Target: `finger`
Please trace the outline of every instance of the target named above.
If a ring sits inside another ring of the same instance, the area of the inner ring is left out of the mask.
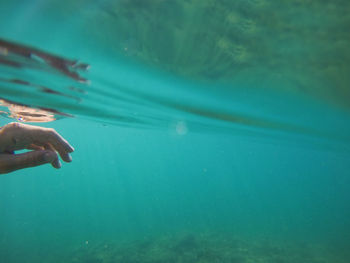
[[[61,167],[61,163],[58,158],[57,153],[56,156],[57,158],[51,163],[54,168],[59,168]],[[43,147],[45,147],[45,149],[51,151],[56,152],[54,148],[49,144],[47,144]]]
[[[0,173],[6,173],[25,168],[33,167],[45,164],[54,162],[57,158],[56,152],[52,151],[45,150],[43,151],[33,151],[15,155],[7,154],[0,154]],[[60,168],[59,166],[54,168]]]
[[[45,145],[46,143],[50,143],[55,149],[57,151],[61,154],[66,153],[70,153],[74,151],[74,148],[60,135],[53,129],[49,128],[44,128],[46,129],[41,129],[36,132],[39,134],[35,134],[37,139],[40,143],[39,144]]]
[[[49,150],[58,151],[58,152],[61,157],[63,161],[67,162],[71,162],[72,160],[72,158],[70,154],[66,152],[61,150],[62,149],[58,149],[58,150],[53,147],[50,143],[46,143],[48,144],[45,144],[45,148]]]
[[[41,146],[33,144],[30,145],[26,148],[29,150],[44,150],[45,148]]]

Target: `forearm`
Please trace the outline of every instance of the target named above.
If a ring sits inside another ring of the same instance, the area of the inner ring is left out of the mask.
[[[60,168],[61,164],[58,157],[58,153],[60,155],[63,161],[68,162],[72,161],[70,154],[74,149],[69,143],[52,128],[48,128],[13,122],[0,127],[0,173],[7,173],[16,170],[41,165],[49,162],[55,168]],[[18,150],[30,150],[20,154],[15,154],[13,153]]]

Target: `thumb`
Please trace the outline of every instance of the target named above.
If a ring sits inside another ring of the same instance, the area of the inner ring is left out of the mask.
[[[39,150],[37,151],[32,151],[20,154],[12,155],[14,154],[1,154],[0,161],[0,173],[6,173],[25,168],[33,167],[48,163],[50,163],[56,168],[61,168],[56,152],[48,150]]]

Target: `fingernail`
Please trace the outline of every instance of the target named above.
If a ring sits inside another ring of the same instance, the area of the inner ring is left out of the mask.
[[[67,157],[67,161],[70,162],[72,161],[72,159],[71,155],[68,155]]]
[[[61,166],[61,162],[57,159],[51,164],[57,169],[60,169],[62,165]]]

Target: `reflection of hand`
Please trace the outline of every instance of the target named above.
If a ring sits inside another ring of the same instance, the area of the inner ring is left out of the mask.
[[[20,123],[9,123],[0,129],[0,173],[6,173],[25,168],[38,166],[44,164],[49,163],[56,168],[60,168],[61,164],[58,158],[57,151],[64,162],[71,162],[71,157],[69,153],[73,152],[74,148],[62,137],[57,133],[54,129],[28,125]],[[19,154],[14,154],[14,151],[21,150],[24,149],[34,150]]]

